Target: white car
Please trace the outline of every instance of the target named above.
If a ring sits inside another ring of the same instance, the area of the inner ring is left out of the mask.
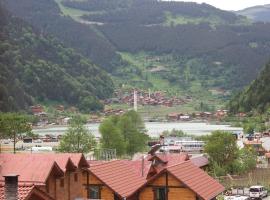
[[[256,199],[260,199],[268,196],[267,190],[262,186],[258,185],[256,186],[251,186],[249,190],[249,194],[250,198]]]

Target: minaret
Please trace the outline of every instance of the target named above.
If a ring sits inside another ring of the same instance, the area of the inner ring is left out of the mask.
[[[138,91],[134,90],[134,109],[137,113],[137,92]]]

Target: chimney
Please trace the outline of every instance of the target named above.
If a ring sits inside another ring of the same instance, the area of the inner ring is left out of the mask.
[[[5,199],[8,200],[18,200],[18,176],[20,175],[10,174],[2,177],[6,178],[5,179]]]
[[[141,165],[142,163],[141,170],[141,176],[144,177],[144,156],[142,156],[142,161]]]

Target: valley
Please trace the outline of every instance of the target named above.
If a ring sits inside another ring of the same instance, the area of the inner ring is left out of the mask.
[[[109,1],[105,0],[99,1],[49,0],[46,6],[47,10],[38,10],[44,5],[42,1],[27,0],[23,5],[16,0],[9,0],[4,3],[8,10],[15,15],[48,35],[52,35],[69,48],[73,48],[96,65],[108,73],[113,82],[113,90],[125,92],[131,90],[141,90],[166,93],[167,98],[179,97],[185,99],[187,96],[191,100],[179,105],[170,107],[164,106],[155,107],[155,112],[149,116],[164,116],[174,111],[188,113],[203,111],[213,111],[226,108],[231,97],[255,79],[269,58],[268,51],[270,47],[270,24],[253,23],[250,19],[230,12],[220,10],[206,4],[202,4],[178,2],[157,2],[153,0],[130,0],[126,1],[118,0]],[[109,109],[129,109],[133,107],[123,104],[112,104],[105,107]],[[147,106],[139,106],[139,113],[148,113],[152,109]],[[112,92],[108,92],[99,99],[104,100],[116,97]],[[47,104],[51,99],[44,101],[36,98],[35,103]],[[61,101],[60,104],[70,104],[69,102]],[[84,105],[89,102],[94,100],[85,100]],[[24,12],[27,8],[31,12]],[[35,13],[39,17],[33,17]]]

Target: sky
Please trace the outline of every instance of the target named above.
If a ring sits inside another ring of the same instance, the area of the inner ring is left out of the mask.
[[[240,10],[245,8],[254,6],[259,5],[270,4],[270,0],[183,0],[184,1],[190,1],[194,2],[201,3],[203,2],[214,6],[221,9],[226,10]],[[177,1],[181,1],[181,0],[177,0]]]

